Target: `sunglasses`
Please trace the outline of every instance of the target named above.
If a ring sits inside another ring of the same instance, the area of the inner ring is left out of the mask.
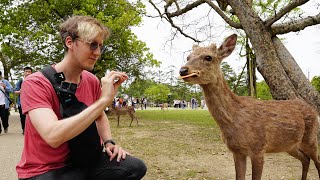
[[[96,49],[100,48],[101,55],[105,50],[107,48],[101,44],[97,43],[99,42],[94,41],[90,43],[91,42],[87,42],[82,40],[78,38],[75,40],[78,40],[87,44],[87,46],[88,44],[91,51],[95,51]]]

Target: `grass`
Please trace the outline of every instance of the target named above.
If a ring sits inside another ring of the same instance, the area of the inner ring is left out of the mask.
[[[189,165],[194,163],[197,155],[201,155],[203,152],[215,154],[226,151],[226,149],[222,144],[220,138],[220,131],[215,122],[207,110],[169,110],[165,111],[157,110],[138,110],[136,113],[138,117],[140,125],[136,127],[136,122],[133,122],[132,127],[128,127],[130,121],[129,116],[124,116],[120,118],[120,125],[118,128],[115,120],[111,120],[112,131],[114,139],[132,154],[144,160],[148,167],[148,173],[144,179],[189,179],[198,178],[199,174],[203,177],[207,169],[196,165]],[[211,146],[207,148],[207,143],[214,144],[220,144],[217,146]]]

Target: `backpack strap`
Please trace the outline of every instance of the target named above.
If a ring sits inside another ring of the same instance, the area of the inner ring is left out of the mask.
[[[60,102],[60,113],[63,117],[64,112],[64,108],[65,108],[75,103],[75,101],[78,101],[76,97],[75,98],[75,94],[77,87],[77,85],[73,83],[64,82],[65,78],[63,72],[57,73],[57,71],[50,65],[49,65],[39,71],[51,82],[51,83],[57,95]]]
[[[60,88],[59,87],[61,82],[65,80],[64,74],[61,72],[62,73],[57,73],[55,69],[50,65],[49,65],[39,71],[50,81],[54,88],[56,92],[58,92]]]

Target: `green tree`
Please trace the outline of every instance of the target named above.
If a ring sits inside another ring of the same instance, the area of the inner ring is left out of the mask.
[[[265,81],[260,81],[262,82],[258,82],[257,85],[257,98],[265,100],[268,100],[273,99],[271,94],[270,91],[269,87]]]
[[[320,76],[314,76],[311,81],[311,83],[320,94]]]
[[[139,41],[135,35],[131,32],[131,27],[138,26],[141,22],[141,17],[145,14],[144,5],[139,1],[132,3],[126,0],[47,0],[27,0],[21,1],[13,0],[3,1],[1,8],[0,39],[1,44],[0,55],[0,60],[3,64],[5,77],[8,76],[11,69],[21,71],[22,66],[29,65],[36,69],[41,67],[46,64],[59,62],[63,57],[63,49],[62,44],[57,32],[57,28],[60,23],[69,17],[75,14],[82,15],[89,15],[98,19],[111,29],[112,34],[109,40],[105,43],[107,49],[95,66],[93,73],[100,77],[104,75],[106,69],[123,71],[127,72],[130,76],[137,77],[141,76],[141,73],[144,66],[151,67],[155,65],[159,65],[159,61],[155,60],[144,42]]]
[[[162,84],[155,84],[146,89],[144,93],[152,102],[156,103],[160,103],[167,102],[168,98],[169,93],[170,95],[170,90],[166,85]]]
[[[248,95],[248,91],[247,89],[245,75],[244,76],[242,72],[238,75],[236,73],[227,62],[222,62],[221,65],[221,69],[224,75],[224,78],[226,81],[231,90],[235,93],[243,96]]]

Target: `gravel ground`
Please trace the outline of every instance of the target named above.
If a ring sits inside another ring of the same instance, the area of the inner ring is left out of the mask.
[[[9,126],[8,133],[4,134],[3,130],[0,136],[0,180],[17,180],[17,176],[16,171],[15,169],[16,165],[20,159],[23,146],[23,138],[20,121],[19,114],[18,112],[11,111],[11,114],[9,118]]]

